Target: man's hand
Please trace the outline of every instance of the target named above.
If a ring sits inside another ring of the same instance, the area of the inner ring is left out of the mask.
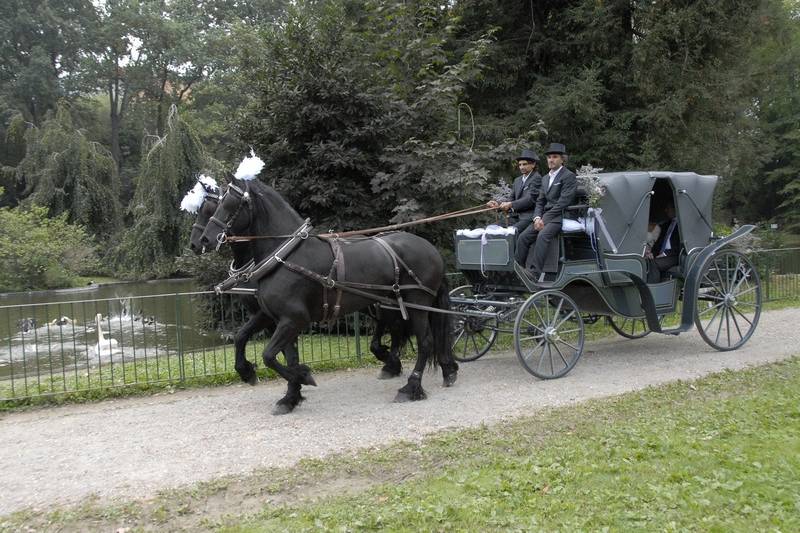
[[[542,219],[538,217],[533,223],[534,230],[539,231],[541,231],[544,227],[544,223]]]
[[[506,211],[510,210],[512,206],[512,202],[503,202],[501,203],[494,200],[492,200],[486,203],[487,207],[499,209]]]

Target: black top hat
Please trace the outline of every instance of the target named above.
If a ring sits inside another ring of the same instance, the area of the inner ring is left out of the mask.
[[[551,143],[544,155],[555,154],[560,154],[564,155],[567,153],[565,145],[560,143]]]
[[[538,162],[539,157],[533,150],[527,149],[523,149],[520,156],[515,159],[518,161],[523,160],[527,160],[533,162]]]

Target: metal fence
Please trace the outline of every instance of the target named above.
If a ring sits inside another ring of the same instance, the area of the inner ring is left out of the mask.
[[[114,388],[134,387],[162,383],[178,383],[199,379],[230,378],[234,376],[234,334],[249,317],[240,297],[227,295],[218,296],[211,292],[191,292],[132,297],[0,306],[0,402],[13,402],[39,396],[49,396]],[[317,368],[341,361],[358,361],[368,350],[369,337],[372,333],[372,320],[364,320],[364,314],[355,313],[342,318],[332,328],[314,327],[299,337],[298,346],[302,361]],[[247,345],[247,358],[258,363],[268,338],[264,331],[255,335]]]
[[[800,297],[800,248],[783,248],[781,249],[765,249],[753,251],[750,255],[758,271],[762,281],[764,300],[766,301],[796,298]]]
[[[117,388],[132,388],[161,383],[180,383],[194,380],[235,379],[233,335],[249,316],[240,296],[217,296],[210,292],[186,292],[144,296],[0,306],[0,406],[39,396],[53,396]],[[374,321],[357,312],[340,320],[333,328],[315,327],[301,335],[298,346],[302,361],[317,368],[349,361],[359,362],[364,355],[371,357],[368,347]],[[800,298],[800,248],[755,251],[751,255],[761,275],[765,300]],[[260,363],[260,355],[269,337],[261,332],[248,342],[247,359]],[[450,287],[460,284],[460,273],[450,276]]]

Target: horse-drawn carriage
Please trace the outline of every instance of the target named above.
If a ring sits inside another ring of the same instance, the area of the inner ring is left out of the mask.
[[[451,308],[461,314],[454,324],[454,356],[461,361],[473,361],[488,352],[501,332],[513,333],[515,351],[524,369],[542,379],[562,377],[573,368],[583,353],[586,319],[604,315],[618,333],[629,338],[640,338],[652,332],[674,335],[690,330],[694,323],[705,342],[719,350],[733,350],[743,345],[755,331],[761,311],[761,289],[758,275],[750,260],[730,245],[754,229],[745,225],[726,238],[714,238],[711,223],[711,204],[717,177],[675,172],[630,172],[599,174],[599,182],[605,192],[593,208],[584,203],[570,207],[565,215],[570,219],[551,252],[545,275],[535,280],[514,259],[514,236],[498,231],[476,235],[470,232],[457,232],[455,244],[458,267],[470,283],[451,290]],[[666,205],[674,206],[680,244],[675,265],[659,275],[660,279],[647,283],[648,271],[656,266],[645,258],[649,213],[663,210]],[[662,327],[662,318],[680,309],[680,324],[670,328]]]
[[[247,158],[221,197],[217,186],[200,180],[181,205],[197,216],[191,235],[192,249],[198,253],[231,243],[234,257],[229,279],[216,286],[218,292],[231,291],[252,296],[254,311],[248,324],[237,334],[235,368],[244,381],[255,384],[255,366],[245,358],[244,345],[254,330],[271,330],[270,340],[262,355],[265,365],[287,380],[287,392],[273,412],[288,413],[302,400],[301,386],[316,384],[308,367],[300,363],[295,344],[298,333],[313,322],[335,320],[338,314],[378,306],[382,309],[370,348],[383,363],[382,377],[400,376],[399,350],[411,333],[417,337],[417,360],[406,385],[398,391],[396,401],[425,399],[421,376],[428,360],[441,367],[445,388],[456,382],[458,366],[453,360],[470,361],[488,352],[500,332],[513,332],[516,352],[525,369],[541,378],[556,378],[568,373],[583,353],[585,316],[606,316],[621,335],[634,338],[653,332],[676,334],[689,330],[694,322],[707,343],[720,350],[738,349],[753,334],[760,315],[761,295],[759,278],[749,259],[728,245],[754,229],[746,225],[724,239],[713,239],[710,221],[711,203],[716,177],[688,173],[642,172],[599,175],[604,192],[597,206],[577,205],[567,209],[580,231],[563,231],[545,269],[548,277],[533,280],[514,260],[514,236],[501,229],[498,234],[456,236],[457,264],[470,283],[448,293],[442,256],[428,241],[408,233],[359,230],[352,239],[340,234],[313,235],[309,220],[303,220],[275,190],[255,178],[264,164],[256,158]],[[643,255],[649,213],[670,203],[675,205],[680,238],[678,263],[656,282],[646,283],[648,264]],[[661,328],[660,317],[675,311],[683,301],[680,325],[670,329]],[[379,339],[384,329],[392,334],[392,349],[383,348]],[[283,350],[286,365],[275,358]]]

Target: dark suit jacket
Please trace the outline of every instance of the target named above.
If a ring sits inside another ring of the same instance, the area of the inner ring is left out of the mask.
[[[533,220],[533,214],[541,185],[542,177],[538,172],[533,171],[523,185],[522,176],[518,176],[513,183],[512,216],[519,218],[519,220]]]
[[[537,200],[534,217],[541,217],[545,224],[561,221],[563,210],[574,203],[576,195],[577,185],[577,179],[575,174],[567,168],[562,166],[553,183],[545,190],[546,180],[550,180],[548,175],[542,176],[542,186]]]
[[[660,224],[661,230],[660,235],[654,244],[652,250],[653,255],[656,256],[660,255],[669,227],[672,221],[668,220]],[[678,255],[680,252],[680,248],[681,244],[679,232],[679,225],[675,227],[675,228],[670,238],[670,248],[666,253],[667,256]]]

